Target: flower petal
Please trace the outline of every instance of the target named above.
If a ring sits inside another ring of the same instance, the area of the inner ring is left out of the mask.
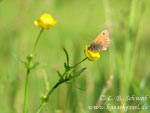
[[[49,29],[56,24],[56,20],[49,14],[47,13],[43,13],[45,14],[42,14],[40,18],[35,21],[34,22],[35,25],[40,27],[44,29]]]
[[[99,52],[95,52],[88,49],[88,45],[87,47],[86,45],[85,49],[84,53],[85,51],[85,56],[87,56],[90,61],[94,61],[99,59],[100,57],[100,53]]]

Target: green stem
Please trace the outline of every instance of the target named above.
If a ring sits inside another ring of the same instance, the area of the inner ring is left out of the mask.
[[[44,30],[43,28],[42,28],[35,42],[32,52],[34,54],[36,48],[41,35]]]
[[[43,99],[42,102],[39,107],[37,113],[40,113],[41,111],[48,101],[49,97],[54,90],[62,83],[65,81],[60,82],[62,81],[58,81],[54,86],[48,93],[46,97],[46,98]]]
[[[41,105],[40,105],[38,110],[37,113],[40,113],[43,108],[46,104],[46,102],[42,102]]]
[[[24,94],[25,92],[24,97],[24,113],[27,113],[27,106],[28,94],[29,80],[29,76],[31,69],[31,64],[34,57],[33,58],[34,54],[36,48],[41,35],[44,29],[41,29],[40,33],[39,33],[38,37],[37,37],[35,42],[34,45],[32,52],[28,57],[27,55],[27,60],[26,67],[27,71],[26,78],[25,87],[25,91]]]
[[[55,89],[61,84],[65,82],[71,80],[69,79],[62,79],[64,80],[59,80],[54,86],[48,93],[46,97],[42,100],[42,102],[39,107],[36,113],[40,113],[41,111],[48,101],[50,96]],[[65,76],[67,72],[76,67],[87,59],[87,57],[85,58],[78,63],[71,67],[70,70],[65,70],[65,71],[62,76]]]
[[[78,63],[71,67],[71,69],[75,68],[76,67],[87,59],[89,58],[87,57],[85,58]]]
[[[27,111],[27,101],[28,93],[29,79],[30,69],[27,69],[26,80],[25,85],[25,89],[24,102],[24,113],[28,112]]]

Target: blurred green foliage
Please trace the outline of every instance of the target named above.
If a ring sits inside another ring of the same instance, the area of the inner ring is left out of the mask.
[[[1,71],[0,80],[0,95],[1,99],[0,104],[0,113],[21,113],[23,109],[24,86],[25,80],[25,69],[23,64],[18,59],[25,60],[27,55],[30,53],[33,46],[34,41],[40,30],[33,23],[35,19],[39,18],[40,15],[45,12],[52,14],[58,22],[52,29],[44,31],[38,45],[36,58],[35,60],[40,62],[40,65],[35,70],[31,72],[30,78],[29,91],[28,112],[35,113],[41,101],[40,97],[46,94],[48,89],[52,87],[59,78],[56,72],[58,69],[63,72],[63,64],[65,60],[65,56],[62,49],[63,47],[67,48],[70,55],[70,59],[74,64],[84,58],[84,49],[85,45],[90,44],[99,32],[107,28],[110,32],[111,44],[108,50],[101,53],[101,59],[95,62],[85,61],[82,65],[88,69],[79,77],[75,80],[70,81],[70,85],[64,84],[57,88],[55,92],[51,95],[50,100],[44,109],[43,113],[100,113],[125,113],[121,110],[114,110],[110,111],[106,110],[89,110],[88,106],[96,105],[100,95],[110,75],[114,76],[110,89],[105,94],[105,96],[111,96],[115,98],[116,96],[121,95],[122,97],[135,95],[138,96],[150,95],[150,57],[150,31],[149,33],[150,25],[149,19],[150,17],[150,0],[85,0],[16,0],[0,0],[0,73]],[[150,100],[144,101],[134,101],[126,102],[123,100],[119,102],[115,101],[104,101],[101,105],[123,105],[124,103],[127,105],[137,105],[138,102],[141,106],[145,104],[150,106]],[[148,113],[149,110],[129,110],[128,113]]]

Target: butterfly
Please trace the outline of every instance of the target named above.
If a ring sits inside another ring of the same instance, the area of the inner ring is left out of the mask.
[[[100,33],[88,48],[89,50],[97,52],[103,50],[107,50],[108,47],[110,43],[109,34],[108,30],[104,30],[101,32]]]

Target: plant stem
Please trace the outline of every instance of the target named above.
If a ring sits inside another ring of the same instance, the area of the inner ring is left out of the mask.
[[[46,97],[42,100],[42,102],[39,107],[36,113],[40,113],[41,111],[48,101],[50,96],[55,89],[61,84],[65,82],[71,80],[69,78],[67,79],[60,80],[62,79],[60,79],[52,88],[48,93]],[[78,63],[71,67],[70,70],[65,70],[65,71],[62,76],[64,77],[65,76],[67,72],[76,67],[87,59],[87,57],[85,58]]]
[[[89,58],[87,57],[85,58],[78,63],[71,67],[71,69],[75,68],[76,67],[87,59]]]
[[[46,104],[46,102],[42,102],[40,106],[39,107],[38,111],[35,113],[40,113],[43,108]]]
[[[40,112],[46,104],[48,101],[49,97],[54,90],[62,83],[65,81],[60,82],[62,81],[58,81],[54,86],[48,93],[46,97],[46,98],[43,99],[41,104],[40,105],[38,110],[37,113],[41,113]]]
[[[41,35],[44,30],[43,28],[42,28],[35,42],[32,52],[34,54],[36,48]]]
[[[28,112],[27,111],[27,101],[28,93],[29,79],[30,69],[27,69],[26,80],[25,85],[25,89],[24,102],[24,113]]]
[[[34,53],[36,48],[41,35],[44,29],[41,29],[40,33],[39,33],[38,37],[37,37],[35,42],[34,45],[32,52],[28,57],[27,55],[27,60],[26,67],[27,71],[26,78],[25,86],[24,99],[24,113],[27,113],[27,107],[28,93],[29,81],[29,77],[31,69],[31,65],[32,61],[34,58]]]

